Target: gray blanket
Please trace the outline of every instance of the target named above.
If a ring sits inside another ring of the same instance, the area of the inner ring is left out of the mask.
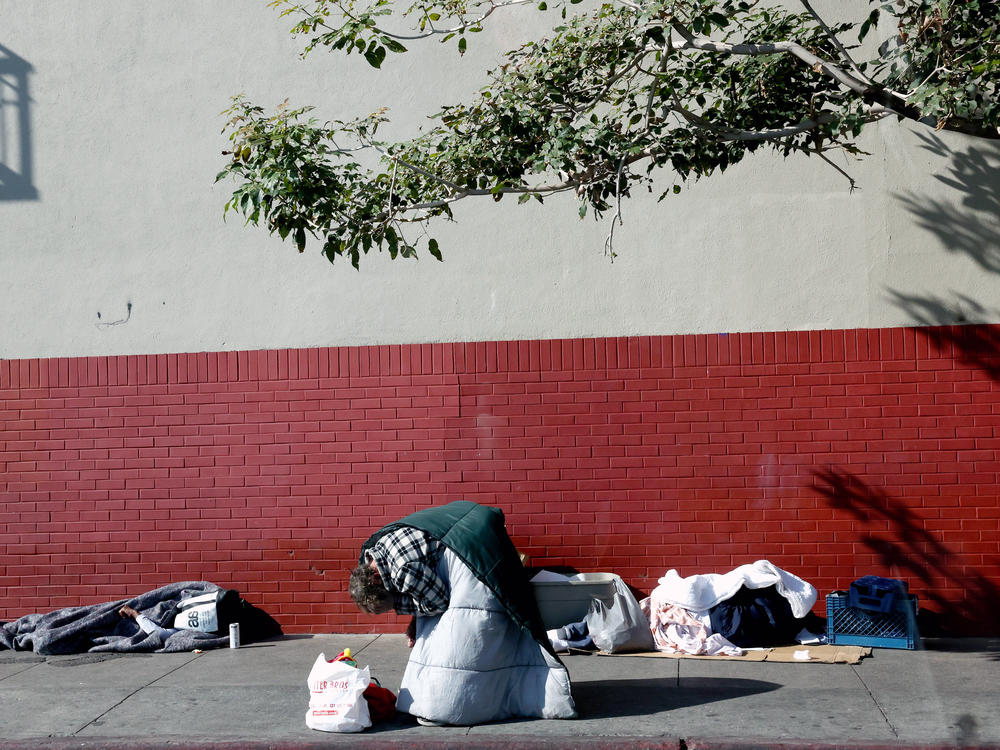
[[[70,607],[43,614],[28,614],[14,621],[0,624],[0,648],[28,651],[48,655],[94,652],[174,652],[216,648],[228,645],[228,636],[191,630],[180,630],[164,638],[159,635],[144,633],[133,619],[120,617],[118,610],[125,604],[146,615],[154,622],[169,627],[173,624],[162,622],[181,599],[219,590],[219,586],[206,581],[173,583],[133,598],[86,606]]]

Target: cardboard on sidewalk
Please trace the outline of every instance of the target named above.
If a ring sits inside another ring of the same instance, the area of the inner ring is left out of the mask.
[[[805,646],[798,645],[759,649],[749,649],[741,656],[716,655],[712,656],[653,651],[614,653],[596,651],[588,652],[602,656],[629,656],[682,659],[723,660],[758,662],[768,661],[772,662],[795,663],[856,664],[866,657],[871,656],[873,650],[869,647],[824,644]],[[588,653],[574,650],[573,653]]]

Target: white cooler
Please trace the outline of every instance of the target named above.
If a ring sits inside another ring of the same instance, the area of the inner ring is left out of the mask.
[[[584,620],[592,599],[600,599],[608,606],[612,605],[615,589],[614,582],[617,574],[599,572],[580,573],[562,580],[532,580],[531,585],[546,630],[554,629],[568,624]]]

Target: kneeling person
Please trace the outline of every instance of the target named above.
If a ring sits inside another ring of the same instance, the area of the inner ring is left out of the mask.
[[[412,649],[401,687],[396,707],[432,723],[467,725],[519,716],[568,719],[576,716],[567,671],[552,651],[521,562],[505,529],[502,510],[462,501],[417,512],[379,530],[363,545],[358,568],[351,575],[350,594],[361,609],[371,614],[392,610],[413,616],[407,633]]]
[[[409,526],[402,526],[385,534],[363,552],[361,564],[352,572],[350,580],[350,594],[361,610],[371,614],[379,614],[394,610],[399,614],[412,616],[407,632],[408,644],[412,649],[415,642],[416,615],[433,616],[447,611],[449,600],[449,589],[436,572],[443,548],[441,543],[422,530]]]

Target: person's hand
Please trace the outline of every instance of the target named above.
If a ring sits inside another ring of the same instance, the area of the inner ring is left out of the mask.
[[[411,617],[406,629],[407,644],[409,648],[413,648],[415,644],[416,624],[416,617]]]
[[[119,609],[118,613],[121,617],[126,618],[126,617],[134,619],[138,617],[140,613],[131,607],[127,605]]]

